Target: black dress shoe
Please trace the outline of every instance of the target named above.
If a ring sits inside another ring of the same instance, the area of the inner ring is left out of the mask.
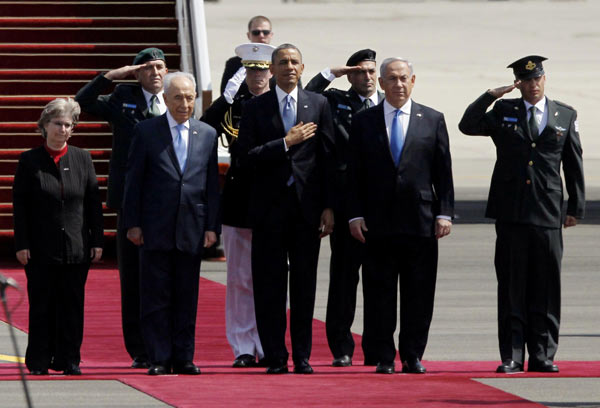
[[[422,365],[421,361],[417,358],[418,359],[407,360],[403,362],[402,367],[402,373],[422,374],[426,373],[426,368]]]
[[[170,370],[171,369],[164,365],[154,364],[148,369],[147,375],[165,375],[170,374]]]
[[[348,355],[344,355],[340,357],[333,360],[332,365],[332,366],[337,367],[347,367],[352,365],[352,358]]]
[[[38,370],[30,370],[30,375],[38,375],[36,376],[43,375],[47,375],[49,374],[47,369],[40,369]]]
[[[520,364],[512,360],[507,360],[497,367],[496,372],[497,373],[502,373],[509,374],[513,373],[522,372],[523,368],[522,364]]]
[[[151,365],[149,361],[146,357],[142,357],[138,356],[133,359],[131,366],[131,368],[140,369],[146,369],[150,368]]]
[[[547,360],[539,362],[529,361],[528,367],[528,371],[531,372],[536,372],[555,373],[559,372],[559,370],[558,366],[554,364],[551,360]]]
[[[283,365],[273,366],[269,366],[266,371],[266,374],[286,374],[289,372],[287,364]]]
[[[79,365],[72,363],[73,364],[68,364],[63,373],[64,373],[64,375],[82,375]]]
[[[294,373],[299,374],[312,374],[314,371],[307,359],[303,359],[294,364]]]
[[[201,372],[200,368],[196,366],[193,362],[189,361],[187,361],[187,362],[175,364],[173,366],[173,374],[193,375],[197,375],[201,374]]]
[[[233,363],[233,367],[235,368],[239,368],[256,367],[257,365],[255,356],[247,354],[242,354],[235,359]]]
[[[395,366],[393,362],[391,363],[377,363],[375,372],[379,374],[393,374],[395,371]]]

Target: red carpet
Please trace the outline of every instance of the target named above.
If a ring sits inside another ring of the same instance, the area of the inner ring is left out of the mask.
[[[471,378],[500,377],[493,372],[498,362],[425,362],[429,373],[423,376],[407,375],[375,375],[372,368],[359,365],[349,368],[335,368],[330,366],[331,356],[326,344],[324,323],[314,320],[314,336],[311,362],[316,373],[309,376],[292,375],[268,376],[263,374],[264,369],[231,369],[233,356],[225,338],[224,314],[225,286],[206,280],[201,280],[196,335],[196,362],[201,367],[203,375],[194,377],[178,376],[148,377],[143,370],[128,369],[130,361],[124,349],[121,336],[118,273],[115,269],[91,269],[86,289],[86,311],[84,343],[82,349],[82,368],[84,375],[78,378],[55,375],[36,377],[34,381],[47,380],[118,380],[176,407],[227,406],[266,407],[275,406],[340,406],[357,407],[366,406],[455,407],[459,406],[480,407],[498,406],[525,407],[537,407],[542,406],[471,380]],[[600,362],[572,362],[560,361],[561,377],[600,377]],[[22,330],[27,330],[27,302],[25,298],[22,303],[13,313],[13,324]],[[17,367],[13,364],[0,364],[0,380],[18,380]],[[26,284],[24,273],[21,269],[3,268],[0,273],[16,279],[23,288]],[[21,294],[9,288],[9,304],[14,308]],[[524,373],[510,376],[512,378],[540,377],[557,375]]]

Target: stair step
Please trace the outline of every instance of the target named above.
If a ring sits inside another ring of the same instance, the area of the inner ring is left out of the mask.
[[[0,117],[10,118],[11,121],[18,122],[30,122],[39,120],[42,111],[43,105],[29,107],[17,106],[2,106],[2,102],[0,99]],[[80,123],[88,121],[95,122],[102,120],[84,112],[82,112],[79,118]],[[51,100],[55,98],[47,98]]]
[[[0,53],[0,69],[14,69],[33,66],[44,69],[67,69],[71,67],[76,67],[79,69],[90,69],[104,71],[131,64],[133,59],[132,54],[65,54],[55,53],[41,54],[29,53],[25,54],[5,53]],[[176,67],[180,66],[180,54],[165,54],[168,64]]]
[[[41,145],[43,141],[40,134],[31,133],[31,134],[8,135],[0,134],[0,149],[9,149],[13,148],[28,149],[36,147]],[[69,141],[70,144],[81,148],[91,149],[89,148],[107,148],[111,147],[112,137],[110,134],[102,135],[88,135],[90,134],[80,135],[75,134]]]
[[[151,47],[158,47],[166,53],[178,54],[180,50],[179,44],[146,44],[142,43],[140,44],[0,44],[0,52],[23,53],[60,53],[64,54],[75,53],[129,53],[133,58],[140,50]]]
[[[0,176],[0,187],[12,187],[14,179],[14,176]],[[0,204],[0,213],[12,212],[12,205]],[[97,177],[98,181],[98,185],[103,187],[107,186],[107,177]]]
[[[161,17],[145,18],[118,17],[108,18],[14,18],[0,17],[0,27],[27,28],[37,28],[41,27],[48,28],[52,27],[69,28],[79,28],[92,27],[96,28],[129,27],[151,28],[154,27],[177,27],[177,19]]]
[[[23,95],[64,97],[67,96],[73,97],[81,88],[89,82],[89,80],[57,80],[33,79],[28,79],[27,81],[17,80],[0,80],[0,95],[11,96]],[[107,88],[105,92],[110,93],[114,88],[114,84]],[[16,81],[19,87],[14,86]]]
[[[18,160],[22,152],[29,149],[14,149],[12,150],[6,150],[0,151],[0,160],[14,160],[18,161]],[[93,149],[88,151],[91,155],[93,160],[109,160],[111,155],[111,150],[103,150]],[[2,181],[0,177],[0,186]]]
[[[70,17],[107,17],[118,16],[141,17],[157,17],[174,16],[175,12],[175,1],[114,1],[92,2],[70,1],[51,2],[49,1],[19,1],[7,2],[5,1],[0,4],[0,15],[6,17],[47,17],[51,16]]]
[[[29,28],[25,30],[17,28],[4,28],[0,27],[0,43],[51,43],[64,42],[69,43],[76,39],[78,43],[84,43],[113,42],[120,43],[124,41],[137,43],[142,42],[162,42],[173,43],[177,42],[177,29],[174,27],[162,28],[162,27],[150,29],[146,28],[131,28],[127,27],[111,28],[100,28],[96,29],[84,28],[65,29],[63,28]]]

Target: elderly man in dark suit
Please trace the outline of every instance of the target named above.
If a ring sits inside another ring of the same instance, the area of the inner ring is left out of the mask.
[[[124,226],[128,229],[127,236],[134,244],[140,246],[141,328],[152,365],[147,374],[158,375],[171,373],[182,374],[200,374],[200,369],[193,364],[195,330],[199,277],[202,250],[214,244],[219,228],[217,221],[219,198],[216,130],[208,125],[191,118],[194,107],[196,85],[192,74],[179,72],[165,76],[165,100],[168,110],[166,114],[137,124],[129,155],[124,204]]]
[[[583,218],[585,201],[582,149],[578,133],[577,112],[569,105],[545,97],[544,90],[546,78],[542,63],[547,58],[534,55],[519,59],[507,67],[514,69],[514,84],[488,90],[467,108],[459,125],[460,130],[465,134],[491,136],[497,151],[497,157],[490,188],[486,216],[496,219],[496,242],[495,265],[498,284],[498,337],[502,362],[497,369],[500,374],[524,371],[525,344],[529,355],[528,372],[559,372],[554,360],[558,345],[560,317],[560,275],[563,247],[561,225],[566,228],[577,225],[577,218]],[[520,90],[522,98],[498,100],[487,114],[486,109],[495,101],[516,88]],[[564,174],[568,198],[565,216],[563,212],[563,185],[560,172],[561,162]]]
[[[398,277],[400,281],[400,319],[399,350],[403,373],[425,373],[426,369],[420,362],[425,349],[433,311],[438,255],[438,240],[450,233],[454,202],[454,195],[448,135],[443,114],[413,101],[410,97],[416,78],[411,63],[401,58],[388,58],[381,63],[379,83],[385,93],[385,102],[356,115],[352,123],[348,212],[351,235],[365,244],[366,254],[363,264],[363,279],[365,310],[365,331],[372,334],[374,348],[377,352],[377,373],[392,374],[395,370],[395,349],[393,335],[396,328]]]
[[[274,89],[247,102],[244,107],[237,146],[241,159],[254,169],[253,192],[249,207],[249,213],[252,230],[252,268],[257,327],[268,365],[267,374],[287,373],[288,352],[285,343],[286,321],[286,300],[289,262],[290,290],[290,327],[292,342],[292,355],[295,373],[310,374],[313,370],[309,363],[312,343],[312,321],[315,297],[317,264],[321,238],[333,230],[332,191],[331,185],[332,161],[330,157],[333,141],[331,115],[327,101],[323,96],[302,90],[297,85],[304,67],[300,51],[292,44],[284,44],[273,50],[271,70],[277,84]]]
[[[108,183],[107,206],[117,212],[117,255],[121,287],[121,307],[123,336],[126,349],[133,360],[132,368],[148,368],[149,364],[140,330],[139,291],[139,256],[137,247],[126,238],[126,230],[122,224],[122,203],[128,152],[133,135],[133,128],[139,122],[165,113],[166,109],[163,98],[163,77],[168,73],[164,53],[159,48],[148,48],[139,52],[133,60],[133,65],[118,68],[99,75],[79,90],[75,98],[85,112],[106,120],[110,124],[113,134]],[[123,79],[133,75],[139,83],[119,83],[111,94],[100,94],[112,86],[114,80]]]
[[[352,118],[355,114],[378,104],[384,99],[383,93],[377,91],[376,52],[370,49],[364,49],[353,53],[343,67],[326,68],[309,82],[305,89],[310,91],[321,92],[328,99],[333,116],[335,136],[335,192],[334,217],[339,220],[347,220],[346,207],[348,146]],[[351,327],[355,316],[357,287],[359,280],[359,272],[363,256],[363,246],[350,235],[348,222],[337,222],[330,239],[331,247],[330,278],[326,318],[326,331],[328,343],[334,358],[332,366],[343,367],[351,365],[355,346],[351,331]],[[375,351],[370,344],[371,340],[368,332],[363,332],[362,343],[365,365],[376,365]],[[331,88],[325,90],[334,79],[346,75],[351,85],[350,89],[346,90]]]

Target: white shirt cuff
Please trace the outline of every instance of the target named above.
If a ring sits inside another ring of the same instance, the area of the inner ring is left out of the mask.
[[[321,75],[328,81],[331,82],[336,78],[334,74],[333,75],[330,69],[331,68],[325,68],[325,69],[321,71]]]
[[[364,220],[364,217],[356,217],[351,219],[350,218],[349,223],[351,223],[356,220]]]

